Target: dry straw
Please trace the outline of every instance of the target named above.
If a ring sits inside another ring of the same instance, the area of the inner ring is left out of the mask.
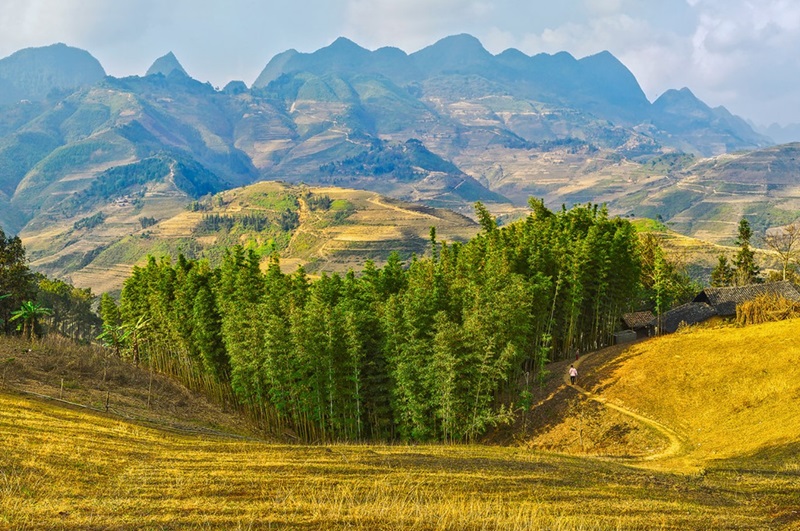
[[[739,304],[736,308],[736,323],[741,326],[786,320],[800,317],[800,302],[790,300],[778,295],[770,294],[764,294],[750,301]]]

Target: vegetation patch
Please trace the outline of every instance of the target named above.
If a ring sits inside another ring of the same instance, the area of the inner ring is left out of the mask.
[[[441,172],[451,174],[459,174],[463,173],[454,165],[431,152],[418,140],[411,139],[401,144],[395,144],[377,140],[372,143],[369,148],[359,154],[340,161],[327,163],[319,167],[321,173],[330,177],[337,175],[380,176],[389,175],[400,181],[409,181],[418,179],[426,176],[428,172]]]
[[[88,217],[80,219],[73,224],[73,229],[77,230],[88,229],[86,230],[92,229],[104,223],[106,218],[105,214],[103,212],[100,212]]]

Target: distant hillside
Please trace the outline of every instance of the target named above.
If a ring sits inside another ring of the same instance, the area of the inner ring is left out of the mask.
[[[21,235],[34,268],[60,278],[68,278],[78,287],[91,287],[98,293],[119,289],[135,264],[143,264],[148,255],[176,257],[179,252],[190,258],[204,257],[217,264],[229,246],[241,244],[257,250],[265,261],[273,251],[280,254],[284,268],[291,271],[301,264],[310,272],[359,270],[369,258],[381,265],[396,250],[404,260],[427,251],[430,226],[436,227],[438,238],[447,241],[465,241],[477,233],[478,225],[470,219],[450,211],[395,201],[372,192],[332,188],[313,188],[266,182],[226,191],[195,200],[178,186],[178,163],[172,162],[173,175],[162,182],[154,181],[139,187],[136,194],[115,197],[111,203],[99,202],[92,208],[58,222],[27,229]],[[167,171],[167,162],[156,159],[151,166],[157,171],[161,163]],[[90,194],[83,204],[92,204]]]
[[[615,202],[620,208],[629,205],[631,213],[640,216],[661,219],[678,232],[716,243],[731,245],[736,237],[736,227],[740,219],[747,218],[757,235],[762,235],[767,228],[786,225],[800,218],[798,199],[800,195],[800,144],[794,143],[770,147],[759,150],[723,155],[709,159],[685,160],[674,165],[660,188],[651,189],[648,194],[638,197],[638,205],[630,201],[637,196]]]

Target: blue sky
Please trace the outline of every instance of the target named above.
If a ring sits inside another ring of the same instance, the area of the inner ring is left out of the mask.
[[[289,48],[310,53],[343,35],[369,49],[391,44],[411,53],[448,35],[467,32],[477,37],[492,54],[513,46],[528,54],[566,50],[579,58],[608,49],[630,68],[652,101],[669,88],[688,87],[711,106],[721,105],[759,124],[800,122],[800,53],[800,3],[795,0],[482,0],[224,0],[4,0],[0,14],[0,56],[6,56],[21,48],[62,42],[89,50],[113,76],[142,74],[156,57],[172,50],[192,77],[220,86],[236,78],[251,84],[272,56]]]

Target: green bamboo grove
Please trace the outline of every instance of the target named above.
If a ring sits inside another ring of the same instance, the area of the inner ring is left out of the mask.
[[[605,209],[588,205],[552,212],[533,200],[531,215],[502,229],[480,204],[475,205],[483,230],[467,244],[437,242],[432,228],[431,252],[404,265],[395,253],[382,269],[369,262],[359,274],[325,275],[312,282],[301,268],[293,274],[282,273],[276,256],[263,271],[257,254],[237,246],[229,250],[220,266],[212,269],[206,261],[151,259],[145,267],[136,267],[122,290],[119,309],[105,296],[101,305],[107,333],[122,327],[136,360],[168,373],[232,406],[248,412],[265,430],[307,441],[356,440],[474,441],[498,424],[512,421],[530,399],[530,387],[546,374],[547,362],[609,344],[622,312],[636,305],[640,290],[640,261],[637,235],[629,221],[609,217]]]

